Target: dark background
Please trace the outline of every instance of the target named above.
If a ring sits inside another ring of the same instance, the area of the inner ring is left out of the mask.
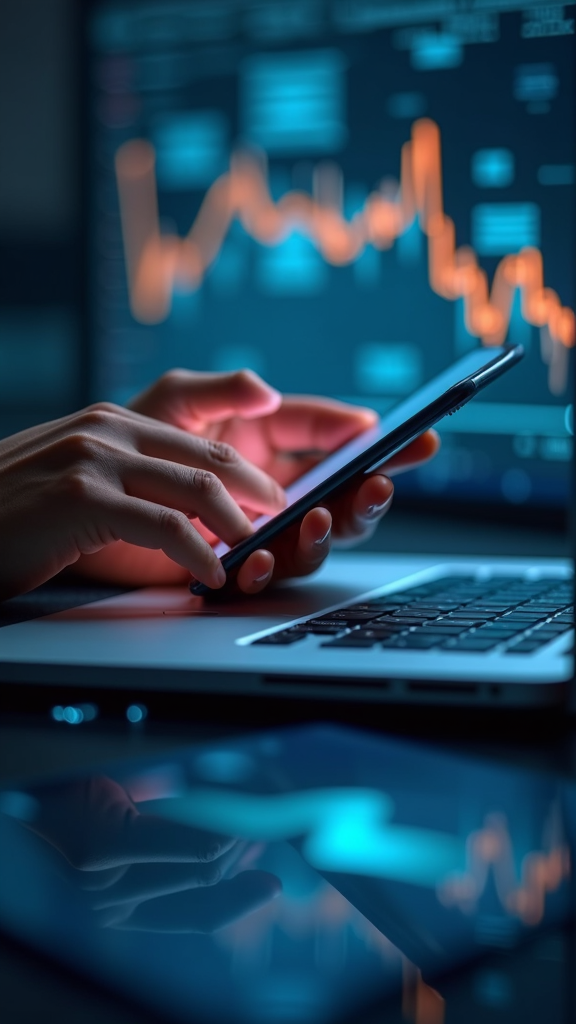
[[[83,401],[81,378],[79,227],[80,201],[78,139],[79,108],[76,27],[78,6],[71,0],[0,0],[0,436],[71,410]]]

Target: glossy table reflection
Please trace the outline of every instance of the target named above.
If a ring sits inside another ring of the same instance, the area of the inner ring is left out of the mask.
[[[0,795],[1,921],[9,932],[169,1021],[222,1022],[413,1021],[417,1024],[442,1024],[451,1020],[570,1021],[574,1012],[574,884],[572,876],[576,825],[575,782],[550,772],[532,771],[338,727],[309,726],[231,738],[38,786],[12,785]]]

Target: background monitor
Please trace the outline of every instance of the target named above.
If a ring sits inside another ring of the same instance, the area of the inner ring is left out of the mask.
[[[574,5],[494,2],[465,11],[458,5],[406,0],[176,0],[170,2],[94,2],[87,20],[90,286],[94,395],[122,403],[164,370],[176,365],[209,371],[251,367],[282,390],[320,393],[372,406],[383,412],[470,348],[507,339],[527,348],[524,364],[442,427],[443,451],[430,465],[404,478],[399,493],[436,499],[560,508],[566,503],[572,442],[570,351],[574,338]]]

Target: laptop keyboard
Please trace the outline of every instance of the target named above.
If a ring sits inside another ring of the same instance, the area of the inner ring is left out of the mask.
[[[311,635],[326,638],[320,646],[332,648],[426,651],[437,650],[458,653],[487,653],[497,650],[505,654],[530,655],[574,627],[573,581],[557,578],[530,580],[523,577],[505,576],[480,580],[475,576],[446,577],[340,608],[257,639],[253,644],[283,646],[300,642]]]

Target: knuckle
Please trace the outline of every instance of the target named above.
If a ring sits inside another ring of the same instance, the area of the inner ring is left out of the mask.
[[[248,368],[242,368],[234,372],[233,378],[239,385],[249,385],[260,380],[259,376],[252,370]]]
[[[208,441],[208,451],[211,458],[220,465],[232,466],[237,464],[240,460],[239,454],[233,446],[224,442],[214,441]]]
[[[83,463],[94,459],[98,445],[94,437],[88,432],[84,430],[77,430],[62,439],[60,443],[60,447],[65,460],[72,465]]]
[[[166,532],[178,537],[182,537],[190,528],[190,524],[185,514],[175,509],[165,508],[160,511],[159,517],[161,529]]]
[[[77,465],[68,469],[63,476],[61,480],[61,489],[65,497],[67,502],[73,505],[85,505],[90,503],[94,497],[95,491],[95,486],[92,476],[86,468]]]
[[[180,387],[183,381],[188,375],[187,371],[179,368],[173,368],[162,374],[158,380],[156,386],[162,391],[171,394]]]
[[[98,428],[110,424],[110,422],[116,419],[120,410],[115,404],[104,402],[99,402],[91,405],[84,410],[81,416],[81,421],[86,427]]]
[[[210,499],[214,499],[219,496],[222,490],[222,484],[216,475],[208,471],[199,469],[193,470],[193,487],[201,496]]]

